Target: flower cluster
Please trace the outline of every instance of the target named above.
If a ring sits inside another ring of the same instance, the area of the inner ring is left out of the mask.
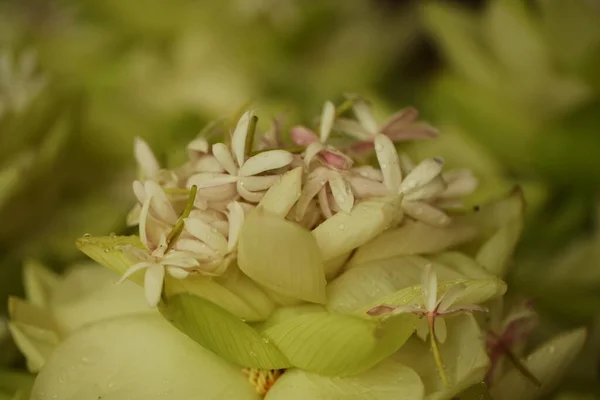
[[[237,239],[246,214],[255,208],[269,189],[287,172],[296,168],[302,168],[301,193],[287,217],[312,230],[337,213],[349,213],[360,203],[373,198],[395,195],[402,195],[401,212],[393,222],[395,228],[409,218],[438,226],[448,225],[451,221],[444,209],[460,204],[461,197],[468,195],[476,188],[476,178],[467,170],[443,171],[444,161],[440,158],[427,159],[415,165],[406,155],[398,155],[394,142],[408,139],[433,136],[436,132],[423,125],[415,125],[416,112],[413,108],[401,111],[379,127],[365,102],[360,99],[353,99],[353,113],[356,119],[340,118],[334,104],[326,101],[318,125],[318,134],[304,126],[292,126],[289,137],[298,147],[291,151],[273,146],[283,141],[279,137],[255,151],[256,117],[252,111],[245,112],[225,142],[210,144],[204,137],[198,137],[188,145],[189,160],[185,165],[171,170],[161,168],[150,148],[142,139],[135,139],[135,154],[142,176],[132,184],[138,203],[127,218],[130,225],[139,225],[139,236],[146,250],[129,246],[128,250],[140,260],[125,273],[124,279],[141,269],[146,269],[145,285],[148,302],[154,306],[159,302],[165,272],[178,279],[186,279],[190,274],[221,275],[236,256]],[[359,163],[352,155],[356,149],[373,146],[379,167]],[[174,232],[181,215],[183,227],[176,241],[169,243],[167,239]],[[337,134],[344,143],[338,147],[329,143],[332,134]],[[192,208],[182,215],[193,188],[194,196]]]

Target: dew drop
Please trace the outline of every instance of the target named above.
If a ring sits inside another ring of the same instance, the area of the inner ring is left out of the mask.
[[[388,164],[386,163],[382,163],[381,165],[381,169],[383,170],[387,168],[388,166]]]
[[[339,224],[338,226],[339,230],[343,230],[345,229],[345,225],[343,224]]]
[[[375,146],[375,150],[378,151],[384,150],[383,149],[383,145],[380,143],[379,143]]]

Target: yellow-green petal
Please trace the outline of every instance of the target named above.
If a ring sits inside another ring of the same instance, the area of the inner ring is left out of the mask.
[[[141,249],[145,249],[138,236],[110,236],[108,237],[85,237],[79,238],[76,242],[77,247],[90,258],[107,268],[121,275],[131,266],[139,261],[129,254],[123,251],[123,247],[132,246]],[[143,286],[144,278],[144,273],[140,271],[131,276],[129,280]]]
[[[201,394],[202,400],[220,400],[224,399],[259,400],[239,368],[233,366],[180,333],[157,315],[119,317],[87,326],[69,337],[52,355],[36,379],[32,392],[32,398],[54,398],[64,400],[100,399],[113,400],[146,399],[161,397],[180,400],[195,400]]]
[[[530,400],[537,399],[550,391],[560,380],[563,375],[568,369],[572,361],[577,357],[585,342],[587,335],[586,329],[581,328],[557,336],[539,347],[523,361],[524,366],[535,376],[542,385],[538,387],[516,369],[511,369],[501,378],[495,382],[491,392],[495,400],[515,399]]]
[[[161,305],[160,309],[166,319],[196,342],[225,359],[239,366],[264,369],[280,369],[290,367],[291,363],[286,358],[275,346],[266,340],[256,331],[239,318],[217,305],[203,298],[189,294],[178,294],[169,298],[165,304]]]
[[[455,217],[448,226],[440,227],[433,226],[417,221],[404,221],[400,227],[389,230],[368,243],[360,247],[349,262],[348,266],[353,266],[371,261],[389,258],[400,255],[431,254],[446,250],[469,241],[476,236],[477,230],[473,224],[461,217]]]
[[[292,222],[279,217],[269,215],[259,209],[249,213],[241,229],[238,248],[238,263],[240,268],[245,274],[258,283],[280,294],[316,303],[325,303],[326,299],[325,287],[326,283],[322,257],[317,243],[309,231]]]
[[[412,315],[400,315],[382,322],[373,319],[330,312],[316,312],[290,318],[263,331],[263,336],[280,349],[294,367],[307,371],[330,376],[350,376],[364,372],[398,350],[413,333],[416,317]]]
[[[264,400],[307,400],[311,399],[328,400],[419,400],[423,399],[424,391],[423,383],[415,371],[393,359],[387,359],[364,373],[349,378],[337,377],[328,377],[295,369],[287,371],[276,383],[267,394]]]
[[[320,248],[324,260],[330,260],[347,253],[372,240],[386,230],[400,211],[400,205],[402,197],[398,195],[366,200],[354,206],[349,214],[341,212],[336,214],[322,223],[312,232]]]
[[[23,271],[23,282],[27,299],[30,302],[34,305],[40,307],[46,307],[50,297],[50,294],[57,284],[59,280],[59,275],[47,268],[43,265],[35,261],[28,261],[24,264]]]
[[[303,167],[298,167],[285,173],[278,182],[271,186],[260,201],[258,206],[267,212],[276,216],[285,217],[292,208],[300,196],[301,192],[301,188],[303,171]]]

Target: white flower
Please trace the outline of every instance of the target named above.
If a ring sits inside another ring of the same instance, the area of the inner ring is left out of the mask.
[[[188,188],[195,185],[201,190],[207,188],[214,188],[220,191],[223,195],[222,201],[232,200],[238,195],[248,202],[255,203],[259,202],[265,191],[281,178],[279,174],[267,175],[262,174],[286,167],[293,162],[293,154],[283,150],[273,150],[262,152],[251,157],[247,154],[251,144],[247,143],[248,130],[252,116],[251,112],[246,112],[239,120],[232,137],[231,148],[222,143],[217,143],[212,146],[212,153],[225,172],[200,172],[190,177],[187,183]]]

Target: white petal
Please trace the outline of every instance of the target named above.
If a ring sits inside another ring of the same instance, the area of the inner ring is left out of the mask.
[[[147,223],[149,216],[150,202],[151,204],[152,197],[148,196],[143,203],[142,208],[140,212],[139,223],[139,233],[140,239],[144,246],[149,249],[149,244],[147,232]]]
[[[238,175],[238,170],[237,166],[229,149],[225,144],[221,143],[217,143],[212,146],[212,153],[219,163],[229,174],[234,175]]]
[[[319,205],[322,213],[325,218],[329,218],[333,216],[333,213],[331,209],[330,200],[327,192],[326,187],[323,187],[319,190],[318,195]]]
[[[240,203],[235,201],[228,205],[229,215],[229,223],[228,246],[228,251],[230,252],[234,250],[237,245],[238,240],[240,231],[244,221],[245,215],[244,211]]]
[[[293,160],[293,155],[285,150],[270,150],[258,154],[248,159],[240,169],[239,174],[241,176],[253,176],[268,171],[284,167],[290,164]]]
[[[443,313],[449,309],[454,303],[457,299],[466,289],[465,285],[459,284],[449,287],[444,294],[439,298],[438,303],[436,308],[439,313]]]
[[[227,251],[227,239],[215,228],[198,219],[186,218],[184,221],[186,231],[205,243],[219,254],[225,254]]]
[[[434,320],[434,329],[435,337],[439,343],[443,344],[446,340],[447,336],[447,329],[446,324],[444,318],[440,317],[436,317]]]
[[[428,264],[423,268],[421,281],[422,289],[422,293],[425,309],[429,312],[434,311],[436,305],[437,291],[437,275],[433,270],[431,264]]]
[[[115,284],[119,284],[123,282],[130,277],[130,276],[139,271],[146,268],[150,268],[149,267],[154,264],[150,262],[140,262],[138,263],[133,265],[127,269],[123,275]]]
[[[470,169],[455,169],[457,170],[446,171],[442,176],[447,185],[446,189],[439,197],[444,199],[464,196],[473,192],[478,187],[478,181]]]
[[[440,174],[442,170],[444,162],[440,158],[425,159],[413,169],[411,171],[405,178],[400,187],[401,192],[405,194],[413,190],[430,182],[434,178]]]
[[[175,224],[178,218],[177,214],[175,212],[171,203],[167,197],[163,189],[154,181],[149,180],[145,182],[145,190],[148,196],[152,198],[151,204],[153,210],[157,213],[158,217],[168,223]]]
[[[141,209],[141,205],[138,203],[133,207],[127,215],[126,219],[126,223],[128,227],[130,227],[138,225],[140,220]]]
[[[309,166],[315,157],[321,152],[325,150],[325,146],[322,143],[318,142],[314,142],[312,143],[306,147],[304,154],[304,161],[305,165]]]
[[[227,185],[236,182],[238,179],[238,177],[227,174],[204,172],[206,173],[199,173],[194,175],[189,178],[187,183],[187,187],[190,188],[195,185],[198,189],[209,188],[223,185]]]
[[[160,300],[164,279],[165,271],[163,266],[156,264],[152,264],[147,270],[145,275],[144,286],[145,294],[148,304],[152,307],[156,306]]]
[[[360,176],[346,176],[346,180],[350,185],[355,196],[361,199],[372,197],[383,197],[389,194],[389,190],[379,181],[374,180],[370,179]]]
[[[246,189],[241,183],[242,182],[238,182],[236,188],[238,193],[242,198],[248,202],[255,203],[259,203],[263,197],[265,193],[264,191],[252,192]]]
[[[360,140],[368,140],[372,138],[372,134],[364,128],[361,124],[356,121],[350,119],[338,118],[335,123],[335,127],[339,130]]]
[[[188,252],[180,251],[171,251],[161,259],[160,264],[164,266],[173,266],[183,268],[193,268],[198,266],[199,262],[194,258],[192,253]]]
[[[184,269],[176,267],[167,267],[166,269],[168,273],[168,274],[177,279],[183,279],[187,278],[190,274],[190,272]]]
[[[193,172],[224,172],[225,170],[214,156],[210,155],[206,155],[199,158],[193,165]]]
[[[383,181],[383,175],[381,171],[373,167],[369,166],[359,166],[351,169],[351,173],[373,180],[381,182]]]
[[[202,153],[208,153],[209,149],[209,145],[208,141],[204,138],[196,138],[189,143],[186,150],[190,151]]]
[[[354,205],[354,196],[352,192],[351,188],[349,184],[341,175],[341,174],[335,171],[331,171],[328,178],[329,185],[331,189],[332,194],[335,200],[338,205],[344,212],[349,213],[352,209]]]
[[[335,120],[335,107],[333,103],[329,101],[325,102],[321,117],[320,126],[319,133],[320,131],[320,140],[322,143],[326,143],[328,139]]]
[[[239,166],[243,165],[245,160],[245,155],[246,139],[248,132],[248,127],[253,114],[251,111],[246,111],[241,117],[238,122],[233,134],[232,139],[231,148]]]
[[[144,203],[145,200],[147,195],[146,191],[142,182],[138,180],[135,180],[132,185],[134,194],[139,202],[140,203]]]
[[[317,168],[309,175],[306,183],[305,183],[300,196],[296,204],[296,220],[300,221],[303,219],[312,199],[318,194],[321,189],[327,182],[326,177],[327,173],[327,169],[323,168]]]
[[[432,199],[443,193],[446,189],[446,184],[439,174],[437,177],[436,177],[428,183],[413,190],[407,193],[404,197],[405,200],[414,201],[423,200],[427,200]]]
[[[451,218],[441,210],[425,202],[411,201],[402,201],[402,208],[406,214],[415,219],[434,226],[446,226],[451,222]]]
[[[177,241],[174,247],[176,250],[183,251],[194,254],[196,258],[206,258],[204,259],[212,258],[218,256],[216,252],[211,248],[207,245],[198,239],[181,238],[177,240]]]
[[[378,125],[371,113],[369,105],[363,101],[358,101],[353,105],[353,110],[357,119],[360,123],[365,129],[367,131],[373,135],[378,134]]]
[[[154,176],[160,170],[160,166],[157,160],[149,146],[144,140],[138,137],[135,137],[134,142],[134,155],[137,162],[141,169],[144,176],[149,177]]]
[[[392,141],[386,136],[378,133],[375,137],[374,142],[376,155],[380,166],[383,177],[383,182],[391,193],[396,193],[400,187],[402,179],[402,174],[399,163],[399,157]]]
[[[239,184],[249,191],[254,192],[267,190],[273,185],[281,179],[281,175],[270,175],[266,176],[252,176],[240,178]]]

